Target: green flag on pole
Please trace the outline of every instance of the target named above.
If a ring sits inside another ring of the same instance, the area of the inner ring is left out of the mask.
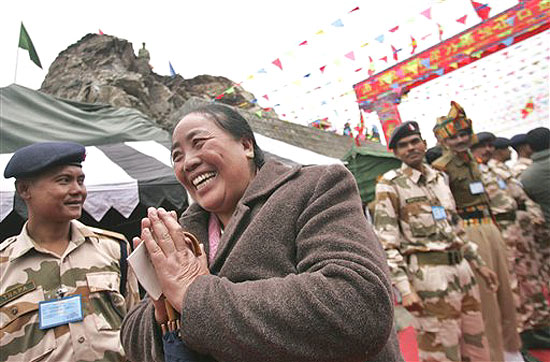
[[[19,43],[18,47],[23,49],[28,50],[30,59],[39,67],[42,69],[41,63],[33,44],[22,22],[21,24],[19,42]]]

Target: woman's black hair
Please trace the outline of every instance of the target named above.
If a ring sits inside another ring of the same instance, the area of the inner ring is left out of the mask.
[[[220,127],[225,130],[237,140],[244,138],[253,141],[254,158],[253,159],[255,164],[258,169],[262,167],[265,162],[264,152],[258,146],[253,132],[250,126],[244,117],[237,111],[227,106],[217,103],[209,103],[209,104],[198,106],[186,112],[182,117],[182,118],[189,114],[201,114],[211,119]]]

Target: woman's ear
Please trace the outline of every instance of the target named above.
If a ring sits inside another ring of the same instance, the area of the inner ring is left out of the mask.
[[[249,139],[244,139],[243,137],[242,141],[241,141],[244,148],[246,157],[250,159],[253,159],[255,155],[254,154],[254,148],[253,141]]]

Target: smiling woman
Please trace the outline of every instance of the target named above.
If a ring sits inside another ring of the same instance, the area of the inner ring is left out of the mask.
[[[317,361],[402,361],[393,328],[393,299],[383,252],[363,214],[357,187],[352,175],[342,166],[288,166],[273,160],[265,161],[248,124],[237,112],[220,105],[211,104],[188,112],[174,129],[172,152],[174,173],[196,202],[188,208],[177,223],[172,213],[151,209],[142,224],[142,234],[133,243],[145,242],[165,297],[181,314],[181,335],[187,346],[204,355],[204,361]],[[160,323],[167,320],[164,304],[147,298],[123,321],[122,341],[131,361],[163,361]],[[193,233],[203,244],[207,257],[194,257],[181,230]]]

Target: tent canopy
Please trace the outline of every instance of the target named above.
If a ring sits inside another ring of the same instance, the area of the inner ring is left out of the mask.
[[[14,84],[0,89],[0,104],[1,108],[0,117],[0,153],[10,153],[23,146],[42,141],[55,141],[70,140],[87,146],[119,143],[129,141],[148,141],[153,140],[169,146],[170,136],[168,132],[160,128],[139,111],[128,108],[117,108],[107,105],[79,103],[58,98]]]
[[[348,153],[344,156],[344,160],[347,162],[347,166],[354,176],[358,184],[361,198],[364,203],[368,203],[374,200],[376,183],[379,177],[389,170],[400,167],[401,163],[392,153],[385,151],[377,151],[362,147],[353,146]]]

